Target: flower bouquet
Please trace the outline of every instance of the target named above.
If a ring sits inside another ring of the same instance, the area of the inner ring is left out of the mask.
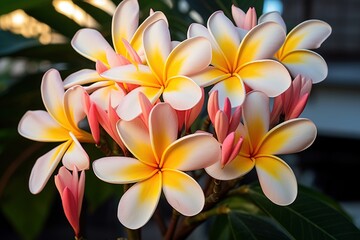
[[[100,181],[123,185],[124,191],[118,204],[117,217],[126,230],[128,239],[141,239],[141,227],[154,220],[163,239],[184,239],[202,223],[212,219],[213,227],[220,226],[217,231],[210,233],[212,239],[272,239],[296,239],[302,234],[292,225],[297,223],[289,212],[298,194],[298,186],[294,172],[279,155],[296,153],[307,148],[315,141],[317,129],[311,120],[299,117],[307,102],[313,84],[323,81],[327,75],[327,64],[321,56],[310,49],[317,49],[331,33],[331,27],[321,20],[307,20],[289,31],[278,11],[267,13],[257,18],[254,7],[245,12],[235,6],[231,6],[232,20],[221,11],[216,11],[208,18],[206,26],[195,22],[188,27],[187,39],[181,41],[171,40],[170,23],[163,12],[151,10],[147,18],[139,24],[139,5],[137,0],[123,0],[117,7],[112,20],[112,45],[96,30],[88,28],[78,30],[71,42],[73,49],[96,64],[93,69],[84,69],[70,74],[63,80],[57,69],[50,69],[44,74],[41,85],[41,95],[46,110],[27,111],[20,121],[18,131],[22,136],[36,141],[61,143],[37,160],[31,171],[29,187],[32,194],[40,193],[55,171],[55,184],[60,194],[64,211],[77,239],[81,239],[80,216],[84,192],[86,171],[93,171]],[[317,236],[330,236],[334,233],[324,224],[311,220],[307,227]],[[103,152],[103,157],[94,160],[83,148],[84,142]],[[259,185],[246,182],[248,172],[257,175]],[[282,213],[288,216],[287,220],[279,220]]]

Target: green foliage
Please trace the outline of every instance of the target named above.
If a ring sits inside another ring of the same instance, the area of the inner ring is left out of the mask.
[[[226,206],[230,209],[226,214],[217,216],[213,225],[211,235],[211,239],[298,239],[302,239],[306,240],[317,239],[337,239],[345,240],[360,239],[360,231],[343,212],[337,203],[325,196],[308,188],[303,187],[299,187],[299,191],[298,196],[295,202],[288,206],[278,206],[274,204],[267,199],[262,192],[260,186],[254,185],[245,190],[240,191],[228,200],[220,203],[221,206]]]

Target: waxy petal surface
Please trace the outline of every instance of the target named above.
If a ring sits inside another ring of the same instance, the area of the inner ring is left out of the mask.
[[[125,192],[120,201],[118,207],[118,217],[121,223],[126,227],[132,229],[137,229],[141,227],[147,223],[153,214],[158,204],[160,198],[162,186],[162,177],[160,171],[159,173],[148,179],[135,184],[129,190]]]
[[[115,184],[127,184],[142,181],[149,178],[153,175],[158,171],[157,169],[149,166],[136,159],[127,157],[105,157],[94,161],[93,164],[93,170],[96,176],[103,181]]]
[[[69,132],[60,125],[45,111],[38,110],[36,111],[27,111],[20,121],[18,127],[18,131],[22,136],[35,141],[50,142],[67,141],[70,137]]]
[[[39,158],[37,160],[33,167],[30,175],[29,184],[29,188],[31,193],[36,194],[40,192],[44,187],[52,174],[56,168],[62,157],[73,140],[68,140],[70,141],[65,142],[51,150]]]
[[[231,180],[243,176],[249,172],[254,168],[255,164],[256,163],[249,158],[250,157],[246,157],[239,155],[229,163],[223,167],[222,168],[221,163],[222,162],[218,161],[214,164],[206,168],[205,169],[208,174],[212,177],[216,179],[223,180]]]
[[[237,53],[237,61],[235,64],[234,68],[237,68],[242,65],[252,61],[268,58],[272,58],[282,45],[285,39],[286,34],[282,27],[278,24],[274,22],[269,22],[258,25],[248,32],[242,41]]]
[[[258,20],[259,24],[266,22],[274,22],[278,24],[282,27],[285,32],[287,32],[286,24],[285,23],[279,12],[275,11],[271,12],[269,12],[264,14],[260,16]]]
[[[81,70],[71,74],[65,79],[64,80],[63,84],[65,89],[72,87],[76,85],[83,85],[91,83],[100,81],[105,80],[104,78],[100,76],[98,72],[95,70],[87,69],[83,69]]]
[[[137,0],[124,0],[119,4],[114,13],[112,20],[112,38],[114,46],[116,52],[126,57],[126,50],[123,44],[122,39],[130,41],[138,26],[139,18],[139,5]]]
[[[165,152],[163,156],[163,168],[175,169],[183,171],[188,171],[200,169],[210,166],[216,162],[220,162],[221,154],[220,144],[216,140],[212,135],[205,133],[196,133],[184,137],[179,139],[172,144]]]
[[[218,44],[225,56],[228,66],[229,71],[236,60],[236,54],[240,44],[241,38],[236,28],[231,21],[231,20],[226,17],[222,11],[217,11],[210,16],[208,22],[208,28],[210,32]]]
[[[152,71],[157,77],[161,82],[164,77],[164,68],[166,60],[169,55],[171,51],[171,43],[170,34],[167,23],[163,20],[159,20],[152,24],[144,31],[143,38],[143,43],[147,62]]]
[[[215,84],[211,91],[212,92],[217,90],[218,91],[219,101],[219,105],[220,109],[224,109],[225,98],[229,98],[232,107],[236,107],[241,105],[243,102],[245,98],[245,88],[243,82],[239,77],[240,76],[236,75],[228,78]]]
[[[332,29],[331,29],[330,25],[325,22],[318,20],[309,20],[303,22],[295,27],[288,35],[285,42],[282,50],[284,54],[294,50],[301,49],[315,49],[320,47],[322,43],[326,40],[331,33]]]
[[[121,66],[117,67],[114,67],[102,73],[101,76],[107,79],[108,79],[124,83],[136,84],[137,85],[155,87],[159,87],[159,83],[157,79],[156,79],[148,66],[143,65],[139,65],[135,66],[135,65],[130,64],[128,65]]]
[[[107,56],[107,52],[115,52],[110,45],[101,34],[101,33],[96,30],[92,29],[85,28],[79,30],[74,36],[71,41],[72,46],[78,53],[87,58],[95,62],[98,60],[106,64],[108,64]]]
[[[244,125],[246,126],[248,139],[250,140],[252,149],[256,148],[259,143],[269,130],[270,113],[269,104],[269,99],[266,95],[261,92],[253,91],[248,94],[244,103],[243,108],[243,115]]]
[[[182,172],[175,170],[166,170],[162,172],[163,176],[163,188],[164,194],[167,200],[172,207],[177,211],[182,214],[186,216],[191,216],[195,215],[201,211],[205,203],[205,199],[203,191],[199,184],[192,178],[186,174]]]
[[[166,74],[166,79],[175,76],[180,75],[184,75],[189,76],[201,71],[207,67],[208,67],[211,61],[211,47],[210,43],[206,38],[200,37],[196,37],[185,40],[175,47],[168,57],[165,68]]]
[[[152,166],[157,167],[156,160],[152,150],[150,138],[148,130],[146,126],[140,118],[137,118],[131,121],[119,121],[117,125],[118,132],[122,140],[125,145],[134,156],[145,164]]]
[[[298,50],[292,52],[288,54],[281,60],[283,64],[287,67],[292,76],[294,77],[300,74],[304,77],[311,78],[313,83],[317,83],[323,81],[327,77],[328,71],[327,63],[325,61],[320,55],[312,51],[308,50]]]
[[[176,112],[172,109],[170,105],[165,103],[159,103],[154,107],[150,113],[149,120],[149,128],[151,144],[154,153],[156,156],[158,164],[159,163],[163,153],[168,146],[177,139],[178,129],[178,121]]]
[[[189,78],[184,76],[177,76],[169,79],[163,92],[163,97],[164,101],[170,104],[174,109],[179,110],[187,110],[195,106],[200,100],[202,96],[202,92],[200,87],[193,81]]]
[[[296,198],[297,194],[297,183],[296,178],[293,172],[289,166],[285,162],[279,158],[274,156],[263,156],[256,158],[256,169],[262,190],[267,197],[268,198],[277,205],[284,206],[291,204]]]
[[[71,88],[70,88],[65,92],[64,99],[64,109],[68,120],[72,127],[72,129],[79,129],[78,127],[78,123],[85,118],[86,114],[84,110],[85,107],[83,103],[84,103],[84,94],[86,93],[83,87],[81,86],[75,86]]]
[[[197,83],[200,87],[206,87],[216,83],[220,81],[230,77],[232,75],[223,71],[213,67],[214,66],[209,66],[204,70],[196,74],[191,76],[191,79]]]
[[[64,96],[64,89],[61,77],[58,71],[54,69],[50,69],[44,74],[41,85],[41,89],[42,99],[46,109],[53,118],[60,124],[65,127],[68,127],[68,122],[65,115],[64,108],[63,100]]]
[[[272,60],[258,60],[245,65],[240,69],[239,74],[244,82],[251,88],[265,93],[268,97],[273,97],[277,96],[282,93],[287,89],[288,89],[291,83],[291,78],[288,72],[284,66],[277,62]]]
[[[278,125],[269,131],[264,139],[260,145],[258,152],[262,154],[269,154],[273,155],[295,153],[303,150],[310,146],[314,141],[316,137],[317,132],[316,127],[313,122],[307,119],[300,119],[295,119],[289,120]]]
[[[65,167],[69,169],[73,169],[74,165],[76,166],[79,171],[89,169],[90,161],[89,157],[85,150],[84,150],[79,142],[71,132],[70,133],[72,140],[71,144],[68,148],[63,157],[62,162]]]
[[[159,98],[163,91],[163,88],[147,87],[139,87],[133,90],[125,96],[124,97],[120,103],[116,111],[120,118],[124,120],[129,121],[140,115],[142,110],[141,107],[138,95],[139,95],[139,92],[143,93],[150,101],[151,103],[155,103]]]
[[[229,66],[228,65],[227,61],[224,54],[216,41],[207,28],[202,25],[197,23],[194,23],[189,26],[187,36],[188,34],[188,38],[197,37],[204,37],[210,41],[212,49],[212,62],[211,60],[212,65],[217,66],[215,67],[224,70],[222,71],[227,71]]]

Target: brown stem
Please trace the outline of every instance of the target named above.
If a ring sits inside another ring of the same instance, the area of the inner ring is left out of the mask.
[[[154,216],[155,221],[156,221],[162,235],[164,236],[166,234],[167,228],[164,222],[162,216],[161,218],[161,213],[158,207],[155,211]]]
[[[172,240],[174,235],[175,231],[178,221],[180,214],[175,210],[173,210],[172,217],[169,224],[168,229],[164,238],[166,240]]]

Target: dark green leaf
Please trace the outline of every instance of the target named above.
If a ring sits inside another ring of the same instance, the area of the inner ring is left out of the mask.
[[[269,201],[263,194],[259,186],[255,186],[250,189],[248,193],[249,196],[263,211],[274,219],[296,239],[314,240],[321,239],[338,239],[347,240],[360,239],[360,230],[340,211],[338,207],[321,195],[303,187],[300,187],[297,199],[294,203],[288,206],[278,206]]]
[[[3,0],[1,1],[0,2],[0,15],[13,11],[17,9],[30,9],[35,7],[39,7],[43,5],[43,4],[50,3],[53,1],[51,0],[34,0],[28,1],[30,0],[15,0],[17,1],[11,0]]]
[[[246,214],[239,211],[234,210],[229,212],[228,214],[218,216],[215,221],[211,229],[210,239],[215,240],[220,239],[237,240],[244,239],[263,240],[267,239],[270,240],[275,239],[279,240],[284,239],[293,239],[289,235],[277,226],[275,222],[268,218],[262,216]]]

